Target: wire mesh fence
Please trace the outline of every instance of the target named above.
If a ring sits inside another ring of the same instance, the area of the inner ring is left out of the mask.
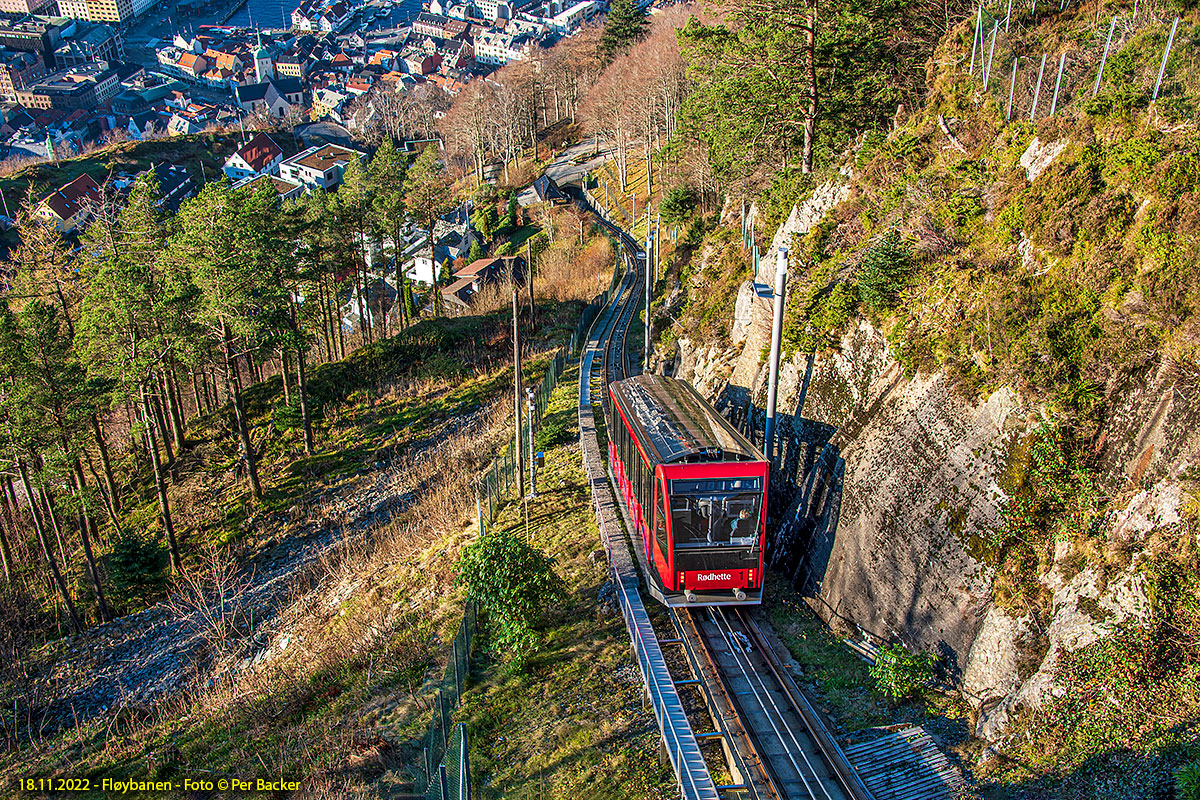
[[[469,753],[465,724],[459,723],[453,726],[449,744],[442,759],[433,770],[425,795],[426,800],[470,800],[471,796]]]
[[[1076,15],[1078,0],[993,0],[977,7],[962,43],[969,62],[966,70],[979,89],[994,100],[1007,120],[1035,120],[1054,115],[1078,99],[1085,101],[1088,113],[1105,114],[1150,106],[1166,116],[1194,116],[1198,96],[1192,81],[1200,72],[1200,57],[1194,44],[1200,37],[1200,26],[1183,22],[1179,16],[1155,14],[1152,4],[1141,3],[1114,14],[1101,16],[1100,10],[1068,18],[1079,26],[1066,24],[1049,36],[1038,26],[1052,16]]]
[[[420,770],[427,785],[426,796],[432,798],[469,798],[470,769],[463,769],[467,764],[467,749],[465,728],[452,722],[453,711],[458,707],[469,676],[471,654],[474,647],[477,622],[475,603],[468,600],[457,635],[453,641],[450,656],[435,697],[430,725],[423,739],[423,762]],[[455,794],[439,794],[442,790],[440,773],[448,769],[454,777]]]

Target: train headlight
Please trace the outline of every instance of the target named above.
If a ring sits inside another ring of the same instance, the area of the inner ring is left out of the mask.
[[[734,590],[734,596],[737,601],[742,601],[746,600],[747,594],[741,589],[739,588]]]

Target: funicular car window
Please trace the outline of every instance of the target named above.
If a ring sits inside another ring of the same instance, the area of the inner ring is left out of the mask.
[[[673,534],[676,547],[683,548],[719,546],[753,546],[757,541],[761,507],[762,480],[758,477],[746,478],[725,478],[702,480],[672,480],[670,491],[670,500]]]

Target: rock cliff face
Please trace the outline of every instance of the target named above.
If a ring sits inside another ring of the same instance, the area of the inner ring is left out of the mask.
[[[779,405],[783,474],[796,494],[782,519],[790,520],[791,557],[775,565],[794,576],[818,612],[835,627],[861,636],[938,651],[969,702],[979,711],[976,733],[987,741],[1002,742],[1018,709],[1035,709],[1054,688],[1055,665],[1062,654],[1088,645],[1123,621],[1143,615],[1149,606],[1136,558],[1118,575],[1075,569],[1070,543],[1060,544],[1053,569],[1041,579],[1053,598],[1051,622],[1043,631],[1031,616],[1014,617],[992,604],[993,570],[983,545],[1001,524],[1003,503],[1024,468],[1026,438],[1045,412],[1006,387],[978,400],[965,400],[942,373],[906,377],[881,333],[861,320],[830,352],[794,355],[781,366]],[[1200,403],[1174,388],[1171,371],[1163,366],[1123,394],[1110,417],[1099,455],[1107,493],[1114,495],[1143,487],[1110,522],[1111,535],[1139,540],[1163,526],[1178,525],[1185,496],[1175,478],[1200,459]],[[741,286],[729,342],[679,341],[673,369],[751,431],[760,431],[768,375],[764,358],[770,338],[770,290],[762,276]],[[807,230],[846,196],[838,184],[820,188],[808,206],[796,209],[776,236],[776,246]],[[774,265],[773,251],[761,263]]]

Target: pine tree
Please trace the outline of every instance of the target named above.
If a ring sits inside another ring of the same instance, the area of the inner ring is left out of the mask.
[[[140,407],[148,435],[157,443],[156,422],[149,400],[157,383],[155,375],[162,367],[168,354],[179,348],[190,351],[198,334],[187,322],[194,305],[196,291],[189,276],[161,256],[168,229],[157,205],[159,189],[148,176],[135,181],[124,207],[116,214],[110,209],[96,215],[84,237],[84,257],[81,267],[89,288],[84,302],[76,343],[92,375],[110,385],[109,399],[113,403],[128,402]],[[166,465],[160,464],[156,446],[151,458],[161,523],[166,534],[172,569],[181,570],[181,555],[166,490]],[[120,528],[114,506],[112,520]],[[165,438],[168,432],[160,429],[157,433]]]
[[[429,233],[429,252],[432,268],[436,270],[437,264],[433,231],[437,219],[455,206],[450,193],[451,184],[443,163],[439,160],[437,147],[429,144],[421,153],[409,168],[406,191],[406,206],[411,216]]]
[[[371,211],[375,227],[391,241],[395,289],[397,293],[396,314],[398,323],[402,326],[407,322],[407,314],[399,300],[408,277],[404,272],[403,254],[404,248],[403,230],[405,221],[404,188],[405,166],[404,159],[396,149],[390,137],[385,137],[369,165],[369,176],[374,190]]]
[[[648,27],[648,21],[645,9],[636,5],[633,0],[613,0],[607,15],[601,40],[601,49],[607,62],[624,53],[644,35]]]

